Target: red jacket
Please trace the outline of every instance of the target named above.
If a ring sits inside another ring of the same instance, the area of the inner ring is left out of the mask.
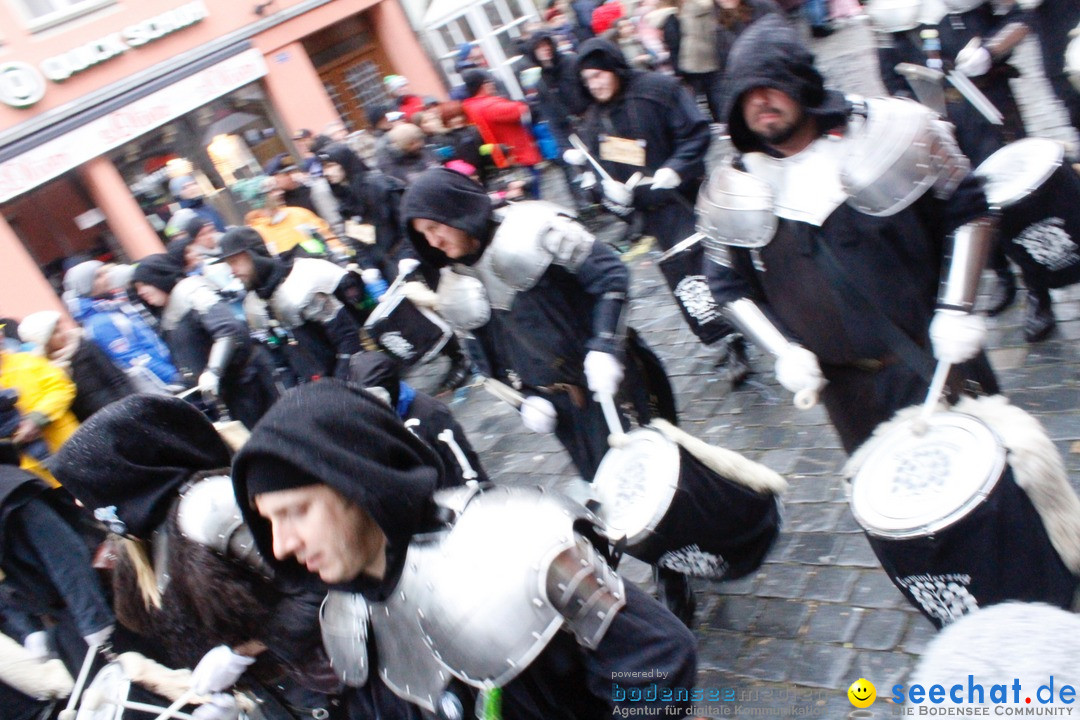
[[[539,163],[542,159],[530,129],[523,124],[523,119],[527,113],[526,103],[511,100],[497,96],[474,96],[463,101],[462,105],[469,120],[477,127],[486,143],[495,143],[511,146],[514,160],[518,165],[531,166]]]
[[[593,31],[596,35],[601,35],[612,27],[617,20],[624,16],[622,2],[606,2],[594,9],[591,18],[591,24]]]

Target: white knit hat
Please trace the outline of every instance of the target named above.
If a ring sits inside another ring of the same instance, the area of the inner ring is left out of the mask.
[[[19,334],[23,342],[33,346],[32,352],[39,355],[44,355],[46,346],[55,332],[61,314],[56,311],[39,311],[25,317],[19,325]]]

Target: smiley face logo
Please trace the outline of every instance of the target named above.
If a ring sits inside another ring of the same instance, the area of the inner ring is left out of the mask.
[[[864,678],[860,678],[849,687],[848,694],[849,699],[853,706],[860,708],[866,708],[873,704],[876,698],[876,690],[875,686]]]

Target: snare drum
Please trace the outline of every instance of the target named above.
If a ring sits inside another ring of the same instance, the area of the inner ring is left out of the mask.
[[[426,362],[438,354],[449,339],[453,331],[445,320],[431,310],[415,305],[404,294],[394,293],[392,297],[384,298],[366,320],[364,327],[369,337],[382,349],[396,358],[406,367]]]
[[[732,329],[712,295],[703,272],[704,249],[701,242],[704,237],[701,233],[695,233],[662,254],[658,261],[658,265],[668,284],[683,315],[691,330],[702,343],[707,345],[718,341],[730,333]]]
[[[1080,178],[1070,164],[1064,161],[1064,149],[1060,143],[1042,138],[1026,138],[1010,144],[991,155],[974,172],[985,180],[985,191],[990,205],[1001,209],[1000,233],[1006,255],[1019,265],[1029,287],[1057,288],[1080,282]]]
[[[927,431],[919,436],[910,422],[901,422],[889,431],[868,441],[863,460],[851,483],[850,500],[852,510],[888,576],[909,601],[939,628],[976,608],[1008,600],[1044,602],[1066,608],[1070,605],[1078,583],[1053,547],[1039,515],[1024,490],[1017,485],[1007,461],[1006,449],[992,429],[976,417],[954,411],[936,413],[929,418]]]
[[[624,552],[647,563],[685,574],[714,580],[739,578],[757,569],[779,532],[780,516],[777,498],[770,493],[760,494],[711,470],[686,450],[657,430],[646,426],[627,433],[623,444],[606,452],[593,480],[593,497],[598,503],[595,513],[604,520],[610,538],[618,544],[624,538]]]

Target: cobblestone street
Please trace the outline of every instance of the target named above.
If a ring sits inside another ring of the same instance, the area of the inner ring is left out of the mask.
[[[784,475],[789,483],[781,534],[759,571],[735,582],[694,582],[699,595],[695,627],[699,642],[700,685],[705,688],[733,689],[736,705],[753,708],[807,708],[806,715],[845,718],[853,709],[846,696],[847,686],[862,676],[873,682],[882,701],[909,672],[935,631],[930,623],[911,607],[886,577],[850,511],[840,470],[846,458],[820,406],[804,412],[793,408],[791,395],[774,382],[771,360],[752,350],[754,373],[746,386],[734,392],[714,366],[716,351],[700,345],[685,326],[656,267],[655,251],[630,260],[633,296],[631,322],[664,361],[676,391],[682,427],[698,438],[738,451]],[[1065,458],[1073,486],[1080,487],[1080,421],[1075,410],[1080,399],[1080,362],[1074,344],[1080,335],[1080,292],[1074,288],[1053,292],[1059,328],[1047,341],[1031,346],[1023,338],[1024,299],[991,322],[990,357],[1011,402],[1039,417]],[[476,387],[460,393],[451,405],[496,483],[541,483],[582,495],[568,457],[552,438],[528,433],[511,409]],[[813,46],[831,86],[862,94],[880,93],[871,34],[866,24],[852,24]],[[1030,132],[1065,139],[1071,137],[1036,81],[1026,77],[1019,81]],[[425,368],[413,379],[420,387],[441,375],[442,364]],[[1027,47],[1022,67],[1028,73],[1037,60]],[[890,712],[879,699],[875,712],[879,718]]]

